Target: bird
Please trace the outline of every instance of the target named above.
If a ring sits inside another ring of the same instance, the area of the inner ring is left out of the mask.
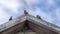
[[[29,13],[25,10],[24,9],[24,14],[27,15]]]
[[[42,18],[38,15],[35,16],[39,19],[40,19]]]
[[[9,21],[12,20],[12,15],[9,19]]]

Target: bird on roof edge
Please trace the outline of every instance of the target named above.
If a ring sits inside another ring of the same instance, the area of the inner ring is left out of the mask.
[[[40,19],[42,18],[38,15],[35,16],[39,19]]]
[[[12,20],[12,15],[9,19],[9,21]]]
[[[27,15],[29,13],[25,10],[24,9],[24,14]]]

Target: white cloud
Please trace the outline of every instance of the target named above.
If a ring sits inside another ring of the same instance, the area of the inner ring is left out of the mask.
[[[23,6],[23,4],[21,2],[20,4],[18,0],[0,0],[0,24],[2,24],[8,21],[10,17],[10,16],[14,16],[12,17],[15,18],[22,14],[22,9],[20,9],[18,8],[22,8]],[[19,9],[20,10],[20,11],[17,10]]]
[[[0,5],[4,7],[3,8],[4,12],[5,12],[14,17],[15,19],[16,15],[20,14],[18,15],[22,14],[22,10],[24,9],[24,5],[22,1],[20,0],[0,0]]]
[[[12,12],[18,13],[17,9],[16,9],[19,5],[18,1],[16,0],[0,0],[0,4],[1,4],[10,9],[14,11]]]

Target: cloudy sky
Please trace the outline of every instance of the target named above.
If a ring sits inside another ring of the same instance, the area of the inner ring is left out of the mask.
[[[17,17],[22,15],[24,10],[27,10],[29,13],[30,14],[34,16],[39,15],[40,15],[42,19],[46,21],[56,25],[60,27],[60,0],[0,0],[0,24],[2,24],[6,22],[7,22],[11,15],[12,17],[13,15],[13,19],[15,19]]]

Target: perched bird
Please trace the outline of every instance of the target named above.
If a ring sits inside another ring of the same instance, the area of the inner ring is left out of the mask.
[[[12,20],[12,15],[9,20],[9,21]]]
[[[39,15],[35,16],[39,19],[41,19],[41,17]]]
[[[27,15],[29,13],[25,10],[24,9],[24,14]]]

